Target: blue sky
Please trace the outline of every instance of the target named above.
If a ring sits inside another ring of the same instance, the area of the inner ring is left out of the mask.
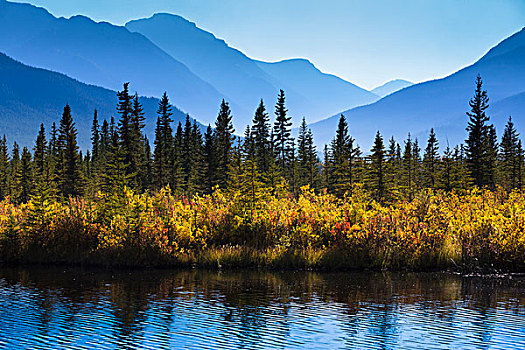
[[[270,61],[296,57],[308,58],[319,68],[370,89],[394,78],[401,78],[417,82],[443,77],[475,61],[491,47],[506,37],[525,26],[525,0],[407,0],[403,1],[383,0],[200,0],[17,0],[44,7],[57,16],[69,17],[76,14],[86,15],[98,21],[106,21],[116,24],[123,24],[131,19],[148,17],[157,12],[168,12],[183,16],[254,58]]]

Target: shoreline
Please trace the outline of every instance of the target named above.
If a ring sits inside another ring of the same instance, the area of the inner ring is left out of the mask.
[[[21,258],[17,259],[0,261],[0,268],[6,267],[23,268],[41,267],[72,268],[82,268],[97,269],[106,271],[119,270],[139,271],[144,270],[194,270],[231,271],[246,270],[301,272],[337,273],[374,272],[436,273],[448,273],[468,277],[499,278],[525,277],[525,268],[514,269],[483,266],[468,266],[464,264],[451,263],[447,265],[437,266],[432,265],[412,267],[405,266],[385,267],[378,264],[372,265],[352,265],[349,261],[339,260],[335,263],[329,260],[325,262],[321,260],[311,264],[306,260],[308,252],[304,251],[282,256],[272,261],[264,261],[264,251],[256,252],[242,248],[229,255],[223,255],[214,261],[210,259],[210,255],[217,256],[217,250],[208,250],[201,254],[174,258],[169,261],[162,259],[139,263],[127,261],[119,261],[113,257],[106,256],[104,260],[93,257],[82,260],[68,261],[60,261],[49,259]],[[316,252],[322,259],[334,252]],[[239,260],[232,260],[233,255]]]

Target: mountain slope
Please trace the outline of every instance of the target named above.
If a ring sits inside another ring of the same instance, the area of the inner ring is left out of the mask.
[[[393,93],[402,89],[410,86],[414,84],[413,83],[402,79],[396,79],[388,82],[371,90],[371,92],[377,95],[381,98]]]
[[[90,131],[94,109],[98,110],[99,120],[108,119],[116,115],[117,96],[115,91],[79,82],[62,74],[42,69],[27,66],[0,53],[0,135],[5,134],[10,142],[16,141],[23,146],[33,146],[40,123],[44,123],[48,132],[53,122],[59,122],[65,104],[69,103],[72,109],[72,114],[77,126],[80,148],[86,148],[90,146]],[[153,98],[139,98],[144,107],[146,122],[146,130],[151,143],[155,122],[155,114],[158,104],[158,100]],[[180,110],[173,108],[174,114],[173,118],[176,122],[184,120],[185,116]]]
[[[63,73],[81,81],[115,90],[121,87],[123,82],[130,81],[141,94],[158,97],[166,90],[176,105],[195,116],[210,122],[214,120],[220,101],[224,96],[213,87],[194,74],[185,66],[163,51],[142,35],[137,33],[130,33],[127,29],[106,23],[97,23],[83,16],[76,16],[69,19],[56,18],[43,9],[31,5],[6,2],[0,2],[0,32],[4,33],[0,38],[0,51],[26,64]]]
[[[173,57],[186,65],[196,74],[213,85],[221,92],[231,98],[238,109],[233,108],[237,129],[242,130],[246,124],[250,123],[255,109],[260,99],[264,99],[271,112],[280,88],[286,90],[288,109],[297,124],[304,115],[309,121],[314,121],[343,109],[369,103],[377,100],[377,96],[348,82],[333,76],[322,73],[306,60],[292,60],[275,63],[269,63],[254,61],[239,51],[227,45],[223,40],[217,39],[214,35],[199,28],[194,24],[179,16],[167,14],[157,14],[149,18],[128,22],[125,27],[133,32],[141,33]]]
[[[273,63],[269,63],[257,61],[258,66],[277,80],[284,86],[295,91],[298,91],[311,102],[311,106],[304,106],[308,108],[303,108],[295,107],[299,112],[299,117],[306,116],[309,122],[314,122],[326,116],[339,111],[346,106],[356,106],[365,105],[379,99],[376,95],[336,76],[324,73],[315,67],[310,61],[303,59],[291,59]],[[290,109],[292,109],[292,101],[290,101]]]
[[[428,130],[434,126],[443,146],[446,138],[452,146],[464,141],[467,121],[466,113],[469,109],[468,102],[473,94],[475,78],[480,73],[484,81],[484,87],[488,92],[491,105],[488,112],[496,126],[499,136],[509,113],[512,115],[519,130],[525,130],[525,110],[519,108],[519,103],[501,102],[507,98],[516,95],[515,99],[520,100],[520,92],[525,92],[525,29],[500,43],[474,64],[444,78],[414,85],[392,94],[371,105],[356,108],[342,112],[349,120],[351,132],[365,150],[369,149],[376,131],[380,130],[385,138],[395,136],[398,141],[404,139],[409,131],[425,142]],[[311,126],[319,144],[327,143],[333,136],[340,115],[336,115]]]

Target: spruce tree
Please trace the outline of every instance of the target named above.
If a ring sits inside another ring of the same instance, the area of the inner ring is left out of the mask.
[[[283,174],[286,169],[290,147],[289,143],[291,134],[291,118],[287,114],[288,111],[285,105],[285,92],[281,89],[279,93],[275,109],[275,115],[276,117],[273,129],[274,139],[275,154],[278,160],[279,169]]]
[[[7,142],[5,134],[1,140],[0,138],[0,200],[2,200],[9,196],[9,171],[10,165],[9,152]]]
[[[20,166],[16,175],[17,195],[18,193],[17,200],[20,203],[24,203],[28,202],[33,192],[33,174],[31,154],[26,146],[24,147],[21,155]]]
[[[406,142],[405,140],[405,146],[403,154],[402,162],[403,166],[403,184],[404,192],[408,195],[408,199],[412,200],[413,196],[414,184],[414,158],[413,143],[409,132]]]
[[[82,175],[81,160],[79,156],[77,141],[77,131],[71,113],[70,105],[65,105],[59,128],[58,141],[57,139],[59,157],[58,170],[59,189],[61,194],[65,197],[82,195],[83,190],[83,180]]]
[[[360,154],[359,148],[354,146],[354,139],[348,134],[348,125],[345,116],[341,114],[335,136],[331,143],[330,150],[329,180],[330,188],[337,196],[343,196],[346,192],[351,190],[352,186],[356,179],[355,172],[355,163]]]
[[[217,174],[218,170],[217,163],[218,158],[216,153],[217,151],[213,130],[209,124],[204,137],[204,148],[205,170],[205,174],[206,192],[211,193],[213,189],[217,182]]]
[[[230,154],[234,137],[234,130],[230,108],[227,102],[223,99],[221,103],[220,110],[215,125],[215,144],[216,170],[216,184],[223,189],[227,184],[228,180],[228,174],[230,167]]]
[[[95,164],[97,162],[99,155],[99,150],[101,141],[100,138],[100,128],[98,118],[98,114],[97,109],[95,109],[93,119],[91,131],[92,153],[92,160]]]
[[[503,186],[506,190],[511,190],[518,187],[519,179],[520,158],[519,143],[519,135],[510,116],[509,119],[505,127],[500,146],[501,152],[500,151],[501,175]]]
[[[17,175],[20,170],[20,150],[19,146],[15,140],[12,150],[10,169],[9,174],[9,195],[14,199],[18,198],[19,191],[18,190]]]
[[[489,137],[489,125],[487,125],[489,118],[486,114],[486,110],[489,106],[488,102],[489,100],[487,93],[483,88],[483,83],[481,78],[478,74],[476,81],[476,87],[474,97],[470,100],[469,104],[471,111],[466,113],[469,117],[469,122],[467,127],[468,137],[465,143],[466,159],[468,168],[475,185],[482,187],[490,184],[486,182],[490,179],[491,174],[487,174],[487,167],[492,167],[492,164],[487,164],[489,161],[489,149],[490,144]]]
[[[36,143],[34,149],[34,165],[35,175],[37,179],[41,179],[44,175],[46,171],[47,155],[47,145],[45,129],[43,124],[41,124],[39,132],[37,136]]]
[[[139,101],[139,98],[136,92],[132,99],[131,136],[131,153],[130,174],[136,174],[135,184],[141,189],[143,189],[147,186],[146,181],[146,161],[147,156],[145,152],[144,136],[142,131],[145,126],[145,120],[143,108]]]
[[[318,176],[317,163],[318,162],[316,148],[313,139],[313,135],[304,118],[303,119],[299,131],[299,135],[297,141],[297,158],[298,180],[299,186],[310,185],[311,188],[316,188],[315,184]]]
[[[369,159],[370,159],[370,165],[368,177],[368,186],[372,192],[375,199],[380,202],[384,201],[387,194],[387,185],[385,181],[385,163],[385,149],[382,136],[378,130],[376,135]]]
[[[172,114],[171,109],[172,108],[166,93],[164,93],[162,97],[157,111],[158,117],[155,131],[154,152],[154,181],[158,189],[170,183],[170,167],[174,164],[173,145],[173,131],[171,125],[173,121],[171,118]]]
[[[253,138],[254,154],[257,167],[261,172],[266,173],[269,169],[271,160],[269,119],[263,100],[261,99],[260,103],[255,113],[253,120],[253,125],[251,130],[252,138]]]
[[[435,134],[433,128],[431,128],[424,155],[423,159],[424,179],[425,186],[432,188],[436,188],[436,175],[438,170],[439,156],[439,144]]]

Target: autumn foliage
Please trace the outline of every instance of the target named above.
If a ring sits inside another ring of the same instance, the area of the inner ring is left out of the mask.
[[[99,193],[95,200],[72,199],[65,203],[33,200],[16,206],[8,198],[0,203],[0,262],[20,262],[158,266],[252,266],[322,268],[401,268],[418,269],[459,267],[468,269],[491,268],[519,270],[525,268],[525,193],[517,191],[512,192],[475,190],[462,194],[429,191],[422,191],[411,201],[400,201],[387,205],[377,203],[358,185],[350,195],[340,200],[331,194],[316,193],[305,186],[297,198],[286,192],[262,191],[251,204],[241,192],[216,190],[212,195],[188,197],[173,194],[168,187],[154,194],[136,194],[126,188],[121,195]]]

